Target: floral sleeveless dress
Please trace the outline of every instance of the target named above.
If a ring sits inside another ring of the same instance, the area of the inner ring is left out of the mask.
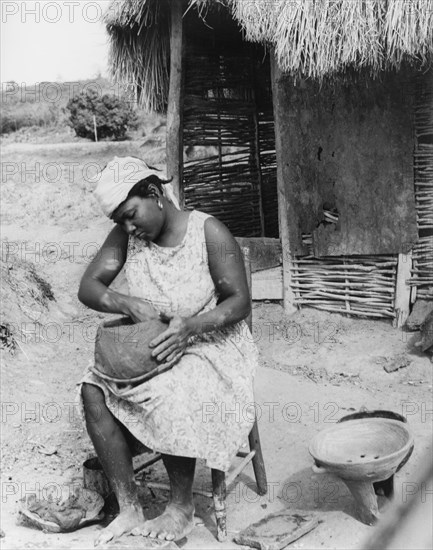
[[[253,379],[258,359],[257,350],[245,321],[243,321],[226,329],[194,337],[179,362],[170,370],[138,385],[121,385],[103,380],[88,370],[81,381],[99,386],[104,391],[107,407],[143,445],[157,452],[172,455],[206,459],[208,467],[227,471],[240,446],[244,443],[254,421]],[[190,316],[213,309],[217,302],[216,291],[209,271],[204,226],[207,214],[194,210],[190,213],[186,233],[181,244],[175,247],[160,247],[153,243],[130,237],[125,272],[130,294],[150,301],[158,311],[170,315]]]

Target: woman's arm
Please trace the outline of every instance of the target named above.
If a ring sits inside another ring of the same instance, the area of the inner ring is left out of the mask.
[[[251,307],[250,298],[243,257],[238,243],[224,224],[214,218],[208,218],[205,223],[205,231],[209,268],[218,296],[218,304],[213,310],[190,318],[186,321],[195,335],[223,328],[245,319],[249,315]]]
[[[214,218],[208,218],[205,223],[205,232],[209,269],[219,298],[217,306],[210,311],[186,319],[179,317],[174,317],[171,321],[168,329],[149,344],[155,348],[152,354],[160,361],[164,360],[168,363],[174,363],[181,357],[188,344],[188,340],[192,336],[224,328],[246,318],[251,311],[250,297],[243,258],[238,244],[225,225]]]
[[[79,287],[78,298],[83,304],[94,310],[109,313],[118,313],[128,315],[136,322],[151,318],[159,318],[156,310],[143,300],[123,294],[108,288],[124,266],[126,260],[128,240],[128,235],[118,224],[110,233],[100,249],[84,273]]]

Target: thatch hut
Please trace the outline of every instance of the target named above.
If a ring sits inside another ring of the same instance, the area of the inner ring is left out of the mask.
[[[433,50],[433,0],[121,0],[114,0],[105,18],[111,41],[111,66],[114,78],[135,85],[141,104],[150,110],[167,111],[167,169],[184,203],[220,217],[237,237],[257,239],[269,252],[253,259],[253,269],[272,268],[262,280],[261,297],[283,298],[286,311],[305,305],[362,316],[391,317],[402,324],[416,295],[433,300],[433,80],[431,66]],[[208,146],[213,153],[199,161],[184,162],[185,146]],[[282,252],[282,267],[275,265],[274,243]]]

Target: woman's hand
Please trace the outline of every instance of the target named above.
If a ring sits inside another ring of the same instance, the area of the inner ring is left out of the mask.
[[[147,301],[137,297],[132,296],[127,299],[126,309],[128,314],[135,323],[137,323],[149,320],[159,319],[159,315],[156,309]]]
[[[153,348],[152,356],[165,364],[174,364],[181,358],[188,344],[188,340],[194,333],[191,323],[186,319],[179,316],[174,316],[171,319],[167,330],[150,342],[149,346]]]

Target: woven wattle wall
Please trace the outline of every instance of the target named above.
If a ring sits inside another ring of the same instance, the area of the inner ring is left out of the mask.
[[[414,154],[415,195],[417,212],[418,241],[413,248],[413,268],[410,283],[414,289],[418,298],[433,300],[433,74],[431,70],[428,75],[421,75],[414,81],[414,94],[415,100],[414,125],[416,144]]]
[[[292,277],[292,288],[295,294],[295,303],[300,306],[309,306],[330,311],[365,317],[394,317],[394,307],[397,261],[397,256],[375,256],[331,257],[324,259],[318,259],[311,256],[293,258]]]
[[[277,173],[275,143],[275,136],[274,123],[271,99],[270,97],[268,105],[263,105],[258,112],[259,132],[259,143],[262,190],[262,206],[264,218],[265,237],[279,238],[278,200],[277,185]]]
[[[184,193],[186,206],[204,211],[215,216],[228,226],[232,233],[238,237],[278,236],[278,207],[277,203],[275,149],[270,91],[265,106],[263,97],[256,98],[255,86],[265,71],[258,71],[251,56],[205,55],[194,55],[190,53],[186,56],[183,125],[183,146],[203,146],[214,147],[215,154],[203,159],[185,162],[183,170]]]

